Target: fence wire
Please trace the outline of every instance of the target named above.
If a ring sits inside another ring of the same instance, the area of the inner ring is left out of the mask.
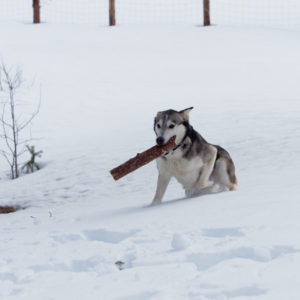
[[[202,5],[203,1],[199,0],[116,0],[116,15],[117,23],[121,24],[148,23],[174,23],[201,24],[203,21],[203,7]]]
[[[0,0],[0,21],[11,21],[28,22],[32,21],[32,1],[24,0]]]
[[[211,7],[213,19],[213,23],[220,24],[231,24],[264,25],[281,25],[285,26],[294,25],[300,25],[300,0],[211,0]]]
[[[225,24],[280,25],[287,26],[300,25],[300,0],[210,0],[211,12],[211,20],[212,24]],[[169,23],[203,24],[203,0],[116,0],[116,20],[117,24]],[[108,25],[108,6],[109,0],[40,0],[41,4],[41,21],[49,23],[58,23],[91,24]],[[0,21],[6,20],[10,20],[22,22],[32,22],[32,0],[0,0]]]

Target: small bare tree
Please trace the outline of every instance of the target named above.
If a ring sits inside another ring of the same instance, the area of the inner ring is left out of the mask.
[[[27,133],[28,138],[24,139],[23,136],[27,136],[24,131],[31,123],[34,118],[39,112],[41,99],[39,99],[39,103],[37,109],[27,117],[23,117],[22,111],[20,113],[17,108],[20,100],[17,96],[22,90],[24,82],[22,71],[20,67],[7,67],[2,61],[0,64],[0,97],[2,105],[2,113],[0,117],[0,127],[2,127],[2,132],[0,136],[4,142],[5,149],[0,149],[0,153],[5,158],[9,165],[11,170],[11,178],[14,179],[20,176],[18,164],[19,157],[26,151],[25,144],[32,140],[31,135]]]

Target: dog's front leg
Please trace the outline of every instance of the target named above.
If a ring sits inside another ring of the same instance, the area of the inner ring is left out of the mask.
[[[157,187],[155,195],[151,205],[156,205],[161,204],[163,196],[164,196],[166,189],[170,181],[171,177],[171,176],[164,174],[166,175],[163,175],[159,174],[157,183]]]
[[[200,172],[199,177],[196,183],[196,188],[200,190],[208,186],[209,179],[213,170],[215,164],[217,153],[217,149],[213,146],[210,145],[209,152],[209,154],[207,154],[207,160],[202,167]]]

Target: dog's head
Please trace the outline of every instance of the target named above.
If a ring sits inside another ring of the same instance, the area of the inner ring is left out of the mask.
[[[158,112],[154,120],[154,130],[157,138],[155,142],[159,145],[163,145],[167,143],[171,137],[176,136],[175,143],[178,144],[180,143],[186,134],[187,126],[189,123],[189,112],[194,108],[192,107],[179,111],[169,110]]]

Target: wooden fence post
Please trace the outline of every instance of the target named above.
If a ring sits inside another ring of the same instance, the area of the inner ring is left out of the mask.
[[[203,0],[203,6],[204,22],[204,26],[209,26],[210,24],[210,0]]]
[[[33,23],[40,23],[40,0],[33,0]]]
[[[115,12],[115,0],[109,0],[109,26],[114,26],[116,25]]]

